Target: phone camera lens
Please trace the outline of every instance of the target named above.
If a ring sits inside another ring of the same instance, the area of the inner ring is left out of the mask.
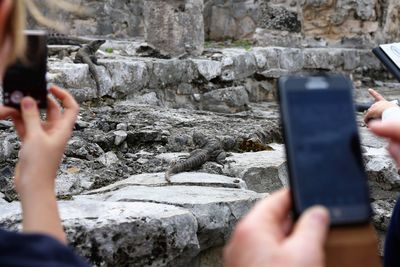
[[[20,104],[21,101],[24,96],[22,92],[17,90],[15,91],[11,94],[10,99],[13,104]]]

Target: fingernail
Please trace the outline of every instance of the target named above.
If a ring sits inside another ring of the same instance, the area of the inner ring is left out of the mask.
[[[27,97],[23,99],[22,104],[24,109],[32,109],[36,103],[35,102],[32,98],[28,97]]]
[[[328,223],[329,217],[329,213],[327,209],[321,206],[317,206],[310,209],[310,215],[313,221],[318,224],[325,225]]]

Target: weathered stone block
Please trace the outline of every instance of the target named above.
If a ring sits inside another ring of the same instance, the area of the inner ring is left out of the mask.
[[[286,165],[286,159],[283,148],[282,146],[273,146],[277,149],[274,151],[266,151],[242,153],[240,154],[235,153],[226,159],[231,162],[223,168],[223,172],[227,175],[241,178],[245,181],[249,189],[258,192],[272,192],[288,184],[288,179]]]
[[[253,54],[249,52],[247,52],[243,49],[224,49],[223,53],[225,57],[222,63],[223,64],[221,78],[224,81],[228,81],[239,80],[245,78],[254,74],[257,69],[257,65],[256,60]]]
[[[194,62],[197,67],[197,69],[202,77],[203,77],[208,81],[209,81],[221,75],[222,70],[222,66],[221,62],[217,61],[210,60],[196,59],[191,60]]]
[[[259,18],[259,25],[260,27],[272,30],[276,30],[294,32],[300,32],[301,28],[301,24],[297,13],[292,11],[285,7],[281,5],[273,5],[268,2],[270,1],[262,1],[260,5],[262,11]]]
[[[170,60],[156,60],[151,63],[151,72],[149,86],[150,88],[154,88],[165,87],[171,85],[177,86],[175,85],[182,83],[191,83],[195,79],[196,79],[198,74],[195,67],[194,63],[190,60],[184,60],[172,59]]]
[[[150,202],[177,206],[185,208],[191,211],[196,218],[198,225],[198,231],[197,233],[200,246],[202,250],[212,247],[224,244],[231,232],[235,223],[248,211],[261,196],[261,195],[249,190],[201,186],[128,186],[109,192],[92,195],[82,195],[77,198],[84,200],[90,200],[88,199],[110,202]]]
[[[109,0],[87,1],[71,1],[75,4],[77,4],[81,12],[85,10],[89,14],[79,14],[65,10],[61,10],[53,5],[49,6],[43,1],[36,1],[40,9],[47,16],[53,20],[61,22],[69,34],[85,36],[83,35],[106,35],[116,37],[129,37],[144,36],[143,12],[144,0],[133,0],[127,1]],[[29,19],[29,28],[35,28],[39,26],[35,20]]]
[[[212,111],[224,113],[234,113],[246,110],[248,109],[249,100],[247,90],[243,86],[235,87],[219,89],[208,92],[202,95],[201,106],[202,109]]]
[[[227,177],[227,176],[213,174],[196,172],[185,172],[176,174],[171,177],[171,183],[167,182],[165,178],[165,173],[149,173],[134,175],[129,178],[112,184],[108,186],[86,192],[86,194],[96,194],[109,192],[129,186],[158,186],[181,185],[193,186],[200,185],[210,187],[235,188],[248,189],[244,181],[238,178]],[[170,153],[159,155],[158,158],[166,158],[170,161],[177,158],[177,155],[184,155],[181,153]]]
[[[211,7],[211,13],[210,24],[208,30],[208,37],[212,40],[223,40],[229,38],[234,38],[236,35],[237,27],[236,20],[231,15],[230,11],[231,11],[229,7],[216,5]]]
[[[150,76],[146,62],[142,61],[126,60],[115,60],[107,59],[101,61],[106,67],[112,79],[112,95],[119,94],[119,97],[134,95],[139,91],[143,89],[148,86]]]
[[[381,148],[367,148],[367,152],[363,154],[366,162],[366,168],[370,182],[372,183],[377,187],[387,191],[392,191],[400,189],[400,176],[395,162],[389,155],[385,147]]]
[[[191,212],[174,206],[151,203],[133,202],[129,203],[123,202],[99,202],[86,200],[63,201],[59,203],[61,219],[71,245],[83,256],[96,266],[142,266],[146,265],[155,266],[186,266],[200,251],[199,241],[196,235],[197,229],[197,221]],[[21,221],[19,203],[0,205],[2,212],[0,218],[0,227],[8,229],[19,229]]]
[[[203,4],[203,0],[148,0],[144,6],[145,40],[157,49],[161,54],[169,56],[176,57],[187,54],[197,56],[202,54],[204,47],[204,39]]]
[[[320,48],[321,49],[315,48],[316,49],[309,48],[311,49],[304,49],[304,68],[309,69],[317,69],[332,70],[342,68],[344,64],[344,60],[342,56],[342,49]]]

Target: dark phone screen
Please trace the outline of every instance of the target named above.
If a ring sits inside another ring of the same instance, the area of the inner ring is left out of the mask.
[[[286,138],[292,187],[296,209],[300,213],[312,205],[319,204],[329,207],[331,214],[331,220],[335,223],[348,223],[366,220],[370,214],[368,191],[365,172],[361,156],[357,126],[356,125],[350,90],[334,88],[319,90],[286,90]]]
[[[25,96],[31,96],[37,101],[40,108],[46,108],[47,104],[47,84],[46,80],[47,62],[47,41],[46,34],[42,32],[30,32],[26,34],[27,42],[27,47],[25,55],[23,59],[19,60],[15,63],[7,68],[3,81],[4,93],[4,104],[12,107],[19,108],[21,99]]]

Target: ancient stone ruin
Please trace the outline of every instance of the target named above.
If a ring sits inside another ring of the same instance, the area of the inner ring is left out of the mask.
[[[329,71],[349,74],[354,81],[356,101],[368,101],[367,88],[374,87],[389,99],[400,98],[400,87],[372,54],[370,49],[380,43],[400,40],[400,3],[396,0],[379,1],[374,0],[169,0],[89,1],[76,1],[92,12],[85,16],[52,10],[42,6],[45,14],[62,22],[67,26],[66,35],[106,40],[96,54],[100,65],[96,67],[100,85],[98,96],[95,82],[87,65],[72,62],[80,46],[49,45],[49,81],[73,92],[81,104],[81,111],[57,178],[57,190],[63,222],[71,244],[95,266],[222,266],[222,249],[236,223],[258,199],[287,184],[286,162],[276,101],[276,79],[284,74]],[[372,135],[362,122],[362,114],[358,114],[364,158],[371,187],[371,201],[374,211],[374,226],[383,237],[400,185],[400,178],[395,165],[386,151],[386,142]],[[9,229],[21,229],[21,215],[18,199],[13,188],[12,175],[20,144],[10,122],[0,121],[0,226]],[[226,152],[226,164],[209,161],[198,168],[172,176],[170,185],[164,178],[164,173],[174,161],[180,161],[198,146],[194,137],[197,133],[217,139]],[[31,28],[39,27],[31,21]]]

